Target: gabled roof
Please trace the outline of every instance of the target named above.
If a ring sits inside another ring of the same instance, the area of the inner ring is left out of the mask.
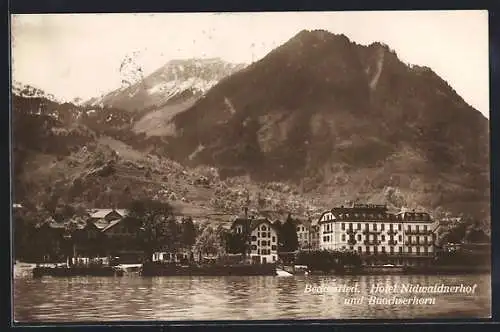
[[[123,219],[116,219],[118,220],[114,220],[110,222],[107,226],[102,229],[102,232],[105,232],[116,225],[120,223]]]
[[[90,217],[96,219],[102,219],[106,217],[109,214],[113,212],[115,212],[123,217],[124,215],[125,217],[128,213],[129,212],[125,209],[95,209],[91,211],[90,212]]]

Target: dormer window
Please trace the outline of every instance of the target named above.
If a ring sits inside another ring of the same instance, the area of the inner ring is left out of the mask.
[[[262,225],[261,228],[262,231],[266,231],[266,226],[264,225]]]

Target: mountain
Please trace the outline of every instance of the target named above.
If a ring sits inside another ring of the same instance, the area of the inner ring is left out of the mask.
[[[312,201],[300,196],[288,186],[273,183],[260,186],[244,178],[220,179],[216,169],[204,166],[192,168],[186,167],[157,152],[164,143],[161,139],[149,138],[132,130],[135,122],[134,113],[114,108],[86,107],[69,103],[60,104],[45,98],[43,91],[35,97],[19,96],[16,90],[12,97],[13,159],[13,199],[30,210],[54,214],[69,207],[80,208],[93,208],[126,207],[131,200],[141,198],[152,198],[169,201],[175,208],[177,212],[201,219],[227,221],[228,213],[240,213],[242,205],[251,200],[255,209],[258,203],[280,214],[291,211],[303,214],[314,209]]]
[[[148,76],[134,83],[125,85],[121,88],[111,92],[105,95],[101,98],[94,98],[86,102],[86,105],[101,105],[119,108],[129,111],[136,111],[148,109],[158,108],[168,103],[174,103],[180,101],[184,101],[193,97],[199,97],[223,78],[244,67],[244,65],[228,63],[217,58],[212,59],[200,59],[172,60]]]
[[[58,204],[80,204],[93,207],[120,206],[133,197],[153,197],[176,202],[187,211],[201,214],[237,212],[248,203],[254,208],[301,214],[320,211],[347,200],[386,203],[393,207],[423,208],[432,211],[437,218],[444,211],[453,215],[468,214],[484,220],[489,219],[489,122],[481,113],[471,107],[443,80],[429,68],[404,64],[387,45],[376,43],[366,46],[353,43],[347,37],[323,31],[303,31],[262,59],[219,80],[203,78],[207,85],[194,85],[184,94],[165,82],[176,81],[172,86],[182,86],[178,66],[171,63],[135,87],[141,97],[128,97],[134,84],[114,94],[123,96],[124,110],[112,103],[100,106],[53,102],[44,97],[13,96],[13,112],[15,195],[16,201],[53,207]],[[174,67],[178,80],[161,80],[165,76],[173,75]],[[151,107],[133,113],[145,104]],[[138,98],[135,106],[129,101]]]
[[[25,84],[18,81],[12,81],[12,94],[23,97],[28,98],[44,98],[53,102],[61,103],[62,101],[56,98],[53,94],[47,93],[41,89],[28,84]]]
[[[328,197],[332,204],[342,202],[346,199],[383,200],[396,191],[404,198],[402,204],[435,209],[439,207],[456,212],[469,212],[489,216],[489,122],[483,115],[465,102],[448,84],[429,68],[404,64],[398,59],[397,54],[386,45],[375,43],[365,46],[351,42],[347,37],[320,30],[312,31],[304,30],[257,62],[219,82],[191,107],[172,116],[169,142],[164,152],[187,165],[207,164],[219,168],[223,177],[247,174],[255,181],[287,181],[299,187],[304,194],[313,191]]]

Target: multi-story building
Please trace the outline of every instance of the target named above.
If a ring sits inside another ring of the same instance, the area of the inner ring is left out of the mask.
[[[246,217],[235,219],[231,228],[234,235],[235,234],[241,236],[246,245],[247,250],[246,252],[247,256],[252,263],[273,263],[277,262],[278,256],[278,235],[274,225],[267,218],[257,217]]]
[[[311,224],[310,220],[302,219],[297,219],[296,227],[297,237],[299,248],[304,249],[305,249],[309,248],[310,242],[310,224]]]
[[[354,204],[348,207],[341,206],[323,213],[319,220],[319,248],[329,250],[351,250],[360,253],[365,264],[380,264],[413,265],[433,257],[435,238],[434,232],[435,224],[430,215],[425,212],[409,212],[389,213],[386,205],[360,204]]]
[[[298,219],[296,226],[297,236],[299,247],[300,249],[304,249],[308,250],[317,249],[319,248],[319,240],[318,223],[310,220],[312,219]]]

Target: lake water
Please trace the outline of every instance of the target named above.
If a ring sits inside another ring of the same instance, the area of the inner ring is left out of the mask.
[[[13,292],[14,320],[20,322],[92,322],[122,320],[133,321],[228,320],[326,319],[364,319],[445,318],[490,318],[491,306],[490,275],[439,276],[405,275],[375,276],[309,276],[277,277],[147,277],[134,276],[114,277],[82,277],[60,278],[46,277],[34,280],[29,274],[15,275]],[[427,286],[438,284],[476,287],[472,294],[458,293],[438,294],[428,293],[400,294],[395,291],[404,284]],[[412,302],[414,297],[421,298],[429,303],[383,304],[369,303],[370,291],[373,285],[397,287],[393,292],[374,294],[379,298],[409,298]],[[355,293],[338,292],[336,286],[359,291]],[[362,303],[348,304],[346,298],[354,298],[359,301],[362,296]],[[320,293],[305,292],[314,288]]]

